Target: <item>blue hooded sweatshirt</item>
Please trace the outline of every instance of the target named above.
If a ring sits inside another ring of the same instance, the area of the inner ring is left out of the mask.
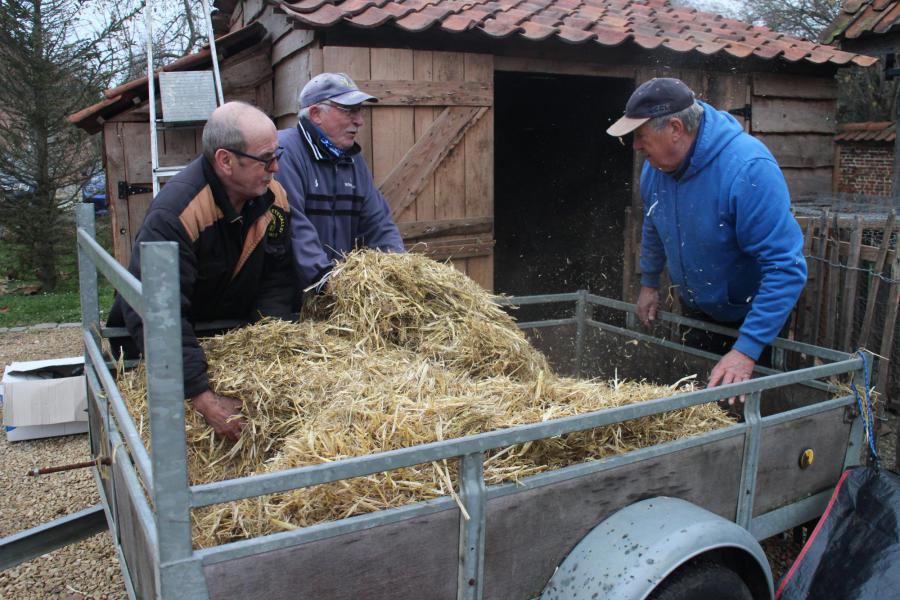
[[[790,197],[784,178],[774,157],[760,141],[747,134],[731,115],[700,102],[704,109],[703,118],[689,163],[677,179],[645,162],[641,177],[641,193],[645,205],[640,260],[642,286],[658,288],[660,275],[665,266],[684,303],[718,321],[743,321],[734,348],[755,360],[782,328],[805,285],[807,273],[802,233],[790,210]]]

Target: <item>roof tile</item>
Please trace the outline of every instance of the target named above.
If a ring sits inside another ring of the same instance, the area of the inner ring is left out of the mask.
[[[357,26],[370,28],[379,26],[394,18],[389,12],[381,8],[372,6],[359,14],[348,18],[347,20]]]
[[[795,62],[800,60],[806,57],[810,54],[810,50],[805,47],[797,45],[793,45],[784,50],[784,58],[791,62]]]
[[[633,37],[635,42],[642,47],[649,50],[659,47],[664,42],[664,38],[657,36],[649,36],[635,33]]]
[[[698,46],[694,42],[687,40],[683,40],[670,37],[663,42],[664,47],[680,52],[686,52],[694,49]]]
[[[785,49],[779,44],[771,42],[766,42],[766,43],[759,45],[754,52],[754,55],[760,58],[767,59],[772,59],[782,54]]]
[[[345,13],[334,5],[330,4],[325,4],[318,9],[310,13],[302,13],[294,12],[288,15],[305,24],[321,27],[333,25],[345,17]],[[283,7],[287,10],[294,11],[289,7]],[[381,10],[374,7],[368,10]]]
[[[580,43],[597,37],[597,34],[585,30],[571,27],[562,24],[558,29],[558,36],[564,41],[572,43]]]
[[[389,0],[348,0],[341,5],[341,7],[346,13],[353,14],[357,14],[372,6],[381,7]]]
[[[557,28],[543,25],[531,21],[527,21],[521,24],[522,31],[522,36],[528,39],[537,41],[545,39],[556,33]]]
[[[486,20],[482,27],[482,30],[493,37],[501,38],[506,37],[522,29],[514,22],[510,20],[499,18],[492,18]]]
[[[574,14],[563,19],[562,22],[565,26],[583,30],[589,29],[595,23],[591,20],[578,15]]]
[[[287,3],[291,9],[297,12],[305,13],[312,12],[320,8],[324,4],[333,4],[335,0],[298,0],[298,1]]]
[[[396,25],[408,31],[416,32],[425,30],[434,25],[439,19],[435,16],[424,11],[416,11],[396,21]]]
[[[795,62],[803,59],[813,64],[830,63],[840,65],[852,61],[863,66],[874,61],[867,57],[832,51],[804,40],[780,34],[760,25],[754,25],[685,7],[672,5],[669,0],[295,0],[269,0],[282,6],[289,15],[302,23],[318,27],[327,27],[343,20],[361,27],[378,27],[393,24],[409,31],[422,31],[438,25],[447,32],[480,31],[491,37],[501,38],[517,34],[529,40],[538,41],[554,37],[568,43],[583,43],[593,40],[602,45],[615,46],[632,39],[637,46],[650,50],[663,46],[677,52],[695,52],[705,55],[725,54],[738,58],[754,57]],[[862,15],[876,14],[883,22],[889,13],[900,12],[900,1],[896,0],[845,1],[843,15],[850,8]],[[882,27],[881,23],[868,16],[866,22],[873,27]]]
[[[589,30],[597,36],[597,42],[606,46],[617,46],[629,38],[629,33],[626,29],[610,27],[603,24],[596,24]]]
[[[529,19],[534,13],[534,11],[527,10],[519,8],[515,8],[495,14],[496,18],[504,18],[517,24],[520,24]]]
[[[738,58],[745,58],[751,55],[755,49],[751,46],[737,42],[730,42],[725,47],[725,52]]]

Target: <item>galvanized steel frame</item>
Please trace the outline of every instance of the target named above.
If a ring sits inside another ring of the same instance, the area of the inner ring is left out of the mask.
[[[168,243],[141,244],[144,287],[93,241],[93,208],[85,205],[78,213],[78,239],[88,382],[93,395],[90,410],[106,409],[108,436],[128,445],[138,469],[125,460],[122,467],[142,525],[148,528],[158,564],[157,587],[163,597],[208,597],[201,566],[388,524],[415,516],[452,509],[458,500],[443,497],[398,508],[195,551],[191,548],[190,509],[381,472],[439,460],[461,460],[458,499],[461,505],[458,592],[460,599],[476,600],[482,597],[483,585],[486,504],[488,500],[735,436],[744,436],[745,451],[741,477],[742,497],[735,520],[753,533],[771,534],[773,527],[790,526],[820,508],[821,498],[808,499],[755,518],[751,517],[760,437],[764,428],[854,403],[850,395],[764,418],[759,417],[760,394],[766,390],[850,372],[862,373],[862,358],[787,340],[776,340],[773,346],[836,361],[790,372],[776,372],[757,379],[606,410],[339,461],[189,487],[187,477],[180,335],[180,311],[176,244]],[[662,444],[603,460],[580,464],[526,478],[519,483],[486,487],[483,476],[484,454],[490,450],[716,401],[735,395],[749,395],[745,410],[746,422],[692,438]],[[100,353],[96,270],[101,271],[144,318],[152,445],[155,451],[148,457]],[[573,318],[519,324],[523,328],[576,324],[576,370],[582,369],[586,327],[594,327],[642,339],[681,351],[691,350],[664,340],[592,320],[594,305],[633,313],[634,305],[582,292],[498,299],[499,304],[529,305],[565,302],[576,302]],[[660,313],[661,320],[682,325],[734,332],[668,313]],[[844,465],[859,464],[861,440],[851,439]],[[138,471],[158,509],[152,512],[139,485]],[[106,505],[112,531],[116,532],[114,510]],[[862,428],[854,424],[851,435],[861,438]]]

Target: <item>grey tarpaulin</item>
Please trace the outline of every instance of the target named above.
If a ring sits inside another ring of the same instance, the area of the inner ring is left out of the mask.
[[[886,600],[900,597],[900,476],[885,470],[859,467],[845,471],[819,523],[792,567],[782,581],[776,594],[776,600],[825,599],[859,600],[866,599]]]

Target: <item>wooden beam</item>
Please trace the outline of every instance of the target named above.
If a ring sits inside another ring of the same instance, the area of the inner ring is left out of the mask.
[[[832,100],[818,100],[754,97],[752,108],[752,132],[757,133],[825,133],[832,134],[836,132],[836,102]]]
[[[474,217],[476,218],[452,219],[398,223],[398,227],[404,240],[418,240],[441,236],[452,235],[484,233],[493,232],[493,217]]]
[[[437,117],[423,137],[418,140],[378,186],[391,205],[394,218],[413,202],[429,177],[441,162],[461,140],[465,133],[489,108],[483,107],[448,107]]]
[[[837,85],[834,79],[822,77],[806,77],[795,75],[789,75],[765,73],[753,73],[753,95],[758,96],[816,99],[834,99],[838,98]]]
[[[471,81],[395,81],[371,80],[369,81],[355,81],[360,89],[378,98],[378,106],[493,106],[493,91],[491,83]]]
[[[528,72],[620,78],[635,79],[636,66],[631,65],[613,65],[590,62],[578,62],[570,60],[560,60],[537,58],[531,58],[515,56],[494,56],[494,71]]]
[[[494,239],[484,238],[465,238],[461,239],[442,240],[430,242],[419,242],[406,246],[409,251],[423,254],[435,260],[457,259],[490,255],[495,244]]]

